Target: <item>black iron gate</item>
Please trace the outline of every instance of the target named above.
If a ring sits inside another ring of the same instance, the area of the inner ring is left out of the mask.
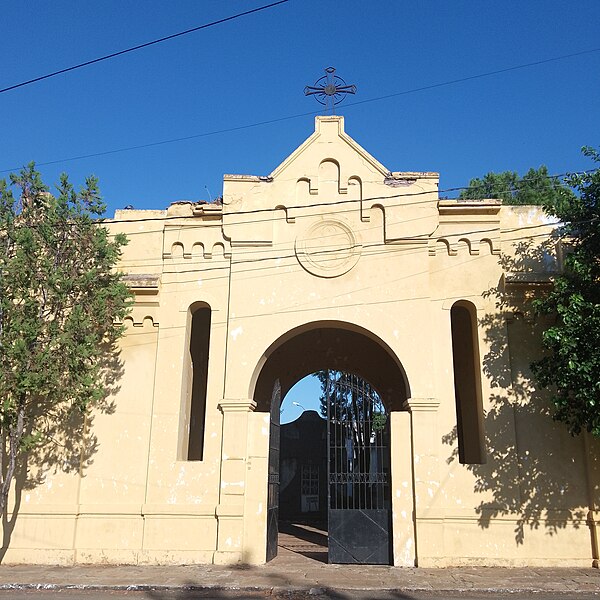
[[[266,562],[270,561],[277,555],[278,537],[279,495],[280,440],[280,418],[281,388],[279,380],[275,380],[271,401],[270,414],[270,425],[268,471],[268,494],[267,517],[267,543]]]
[[[382,402],[377,393],[366,381],[356,376],[331,370],[327,374],[325,399],[327,404],[329,489],[328,527],[329,563],[391,564],[391,520],[389,420]]]

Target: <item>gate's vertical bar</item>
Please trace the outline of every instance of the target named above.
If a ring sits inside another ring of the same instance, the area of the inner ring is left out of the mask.
[[[266,559],[267,563],[277,555],[278,539],[278,522],[279,512],[278,508],[279,498],[279,478],[280,456],[280,421],[281,387],[279,379],[275,380],[271,399],[270,414],[269,445],[268,474],[267,526],[267,550]]]
[[[340,493],[341,504],[340,509],[349,509],[348,476],[348,469],[349,459],[347,438],[348,440],[347,419],[342,418],[343,413],[347,412],[347,408],[343,404],[343,399],[346,392],[345,385],[346,377],[344,373],[336,384],[336,388],[338,393],[340,412],[339,426],[340,428],[340,444],[339,448],[340,458],[340,463],[343,485],[340,486],[341,494]]]
[[[370,413],[373,411],[370,405],[371,401],[371,398],[366,389],[366,383],[364,379],[362,381],[362,396],[364,428],[364,475],[364,503],[362,508],[369,508],[369,496],[370,498],[370,503],[372,506],[372,484],[370,474],[371,469],[370,468],[371,464],[370,447],[371,438],[370,434],[372,427],[370,420]],[[367,439],[369,444],[367,447]]]
[[[326,370],[325,400],[326,402],[327,430],[327,509],[328,513],[327,517],[329,522],[331,503],[331,424],[330,391],[330,374],[329,370]]]
[[[349,394],[350,401],[349,410],[349,417],[347,421],[347,439],[350,443],[346,442],[347,461],[346,462],[348,484],[347,485],[347,509],[354,509],[354,486],[353,477],[355,465],[354,464],[354,455],[355,451],[354,442],[354,418],[353,403],[352,376],[350,375],[346,380],[346,389]]]
[[[367,427],[368,426],[364,418],[364,399],[361,379],[355,376],[355,383],[357,391],[357,406],[358,410],[357,419],[362,422],[362,427],[360,433],[360,442],[359,446],[360,460],[359,467],[360,471],[359,478],[359,489],[358,508],[360,509],[364,508],[364,497],[366,493],[365,477],[364,475],[366,463],[365,443]]]

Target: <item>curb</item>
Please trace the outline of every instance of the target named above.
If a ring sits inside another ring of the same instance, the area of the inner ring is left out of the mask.
[[[41,583],[0,583],[0,591],[17,590],[37,590],[60,591],[78,590],[101,591],[137,591],[141,592],[164,591],[176,591],[197,592],[201,591],[250,592],[268,591],[281,594],[302,593],[317,596],[341,592],[346,593],[376,591],[382,593],[415,592],[424,592],[434,594],[441,594],[445,593],[458,595],[467,593],[486,594],[544,594],[578,596],[582,595],[600,597],[600,590],[560,590],[549,588],[511,587],[469,587],[435,588],[428,586],[410,586],[391,588],[358,588],[299,586],[276,586],[262,585],[248,586],[209,584],[203,585],[177,584],[89,584],[85,583],[75,584]]]

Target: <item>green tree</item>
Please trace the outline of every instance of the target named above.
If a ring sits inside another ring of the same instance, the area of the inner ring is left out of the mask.
[[[97,223],[105,208],[100,197],[96,179],[90,176],[81,191],[76,191],[63,174],[55,195],[50,194],[32,163],[19,174],[10,176],[10,182],[0,179],[0,515],[6,509],[8,495],[17,467],[26,464],[26,456],[35,450],[58,443],[57,436],[68,427],[70,415],[83,413],[106,397],[111,361],[119,355],[115,344],[124,331],[114,323],[128,313],[131,295],[115,267],[126,239],[122,234],[111,238],[107,228]]]
[[[387,418],[384,405],[377,391],[365,380],[357,376],[339,370],[321,370],[312,375],[319,379],[321,385],[320,406],[321,415],[326,418],[329,403],[330,418],[337,421],[345,421],[368,422],[373,429],[378,431],[384,428]],[[365,443],[361,437],[361,443]]]
[[[542,166],[538,169],[531,168],[522,178],[516,172],[508,171],[498,173],[490,172],[481,178],[476,178],[471,180],[467,189],[460,192],[459,199],[482,199],[489,198],[502,200],[504,204],[521,205],[542,205],[553,204],[566,195],[572,198],[573,192],[557,178],[549,176],[547,166]]]
[[[565,180],[576,190],[576,194],[551,196],[544,205],[547,212],[560,220],[562,224],[560,231],[569,250],[565,259],[564,271],[555,281],[553,289],[544,297],[534,301],[534,309],[538,315],[555,315],[555,322],[543,332],[543,342],[547,354],[532,365],[534,374],[540,386],[551,388],[554,407],[554,417],[567,425],[572,434],[578,434],[583,428],[600,438],[600,169],[588,173],[573,175]],[[600,155],[590,147],[582,151],[596,162],[600,162]]]

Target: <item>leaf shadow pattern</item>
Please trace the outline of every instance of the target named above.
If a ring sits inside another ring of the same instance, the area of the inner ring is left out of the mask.
[[[46,482],[48,477],[61,472],[71,474],[76,473],[81,477],[85,477],[86,471],[94,463],[94,456],[99,448],[99,441],[93,427],[95,416],[99,414],[114,414],[116,409],[115,398],[120,388],[119,382],[124,372],[124,364],[120,356],[120,349],[116,343],[105,347],[98,359],[100,368],[99,380],[102,384],[102,396],[84,412],[69,402],[55,404],[45,403],[43,398],[38,398],[25,432],[28,437],[36,431],[40,441],[18,456],[12,493],[13,502],[8,504],[2,516],[3,536],[0,552],[0,563],[4,558],[9,547],[21,506],[24,491],[33,490]],[[7,444],[5,431],[1,443]]]
[[[486,453],[486,463],[464,465],[474,476],[474,492],[483,498],[475,508],[480,527],[487,530],[496,518],[515,519],[514,537],[517,545],[525,544],[526,532],[543,528],[548,536],[554,536],[560,529],[585,527],[588,510],[584,448],[581,438],[571,438],[564,426],[553,421],[551,405],[546,395],[537,389],[529,364],[539,356],[544,322],[533,318],[529,304],[530,297],[543,291],[550,283],[552,274],[556,272],[556,239],[551,235],[542,243],[531,240],[521,240],[515,243],[510,254],[501,256],[499,260],[503,275],[497,285],[486,291],[483,296],[495,300],[496,310],[481,317],[478,322],[486,353],[481,358],[483,372],[489,385],[484,422]],[[457,431],[456,427],[442,437],[443,444],[453,447],[446,463],[458,461]]]

